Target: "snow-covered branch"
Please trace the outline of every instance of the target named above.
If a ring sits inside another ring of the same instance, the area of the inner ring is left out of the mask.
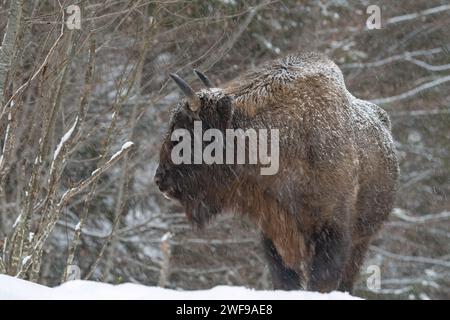
[[[410,59],[421,56],[430,56],[444,52],[443,48],[439,47],[438,48],[426,49],[424,50],[408,51],[401,54],[394,55],[386,58],[371,62],[367,62],[353,63],[343,64],[341,67],[345,69],[349,69],[370,68],[379,67],[398,61],[402,61]]]
[[[420,224],[430,222],[435,222],[450,219],[450,212],[448,211],[444,211],[440,213],[436,214],[430,214],[416,217],[408,215],[405,211],[399,208],[395,208],[392,213],[392,214],[401,219],[404,221],[409,222],[416,224]]]
[[[92,183],[98,179],[101,175],[116,163],[130,150],[133,145],[133,142],[126,142],[119,151],[112,156],[104,165],[97,169],[95,173],[91,175],[86,179],[80,182],[75,186],[69,189],[62,195],[60,200],[50,215],[51,219],[46,224],[43,231],[38,239],[33,242],[33,250],[31,254],[33,255],[40,252],[44,244],[57,222],[63,207],[67,204],[70,199],[81,192]],[[27,271],[31,264],[32,259],[30,259],[24,263],[16,276],[20,277]]]
[[[401,94],[396,95],[394,96],[376,99],[369,101],[375,104],[380,104],[380,105],[394,102],[410,98],[422,92],[433,88],[448,82],[450,81],[450,75],[448,76],[444,76],[418,86],[415,88]]]
[[[432,15],[444,12],[450,10],[450,5],[446,4],[430,8],[420,11],[403,15],[392,17],[386,20],[386,25],[390,25],[404,22],[416,19],[425,17],[426,16]]]
[[[92,183],[98,179],[101,175],[116,163],[129,151],[134,144],[131,141],[124,143],[120,150],[115,153],[105,164],[93,171],[91,175],[87,178],[85,180],[81,181],[75,186],[69,189],[64,193],[59,202],[57,206],[62,206],[66,204],[73,197],[81,192]]]
[[[427,70],[432,71],[443,71],[450,70],[450,64],[438,65],[432,65],[420,60],[410,57],[409,57],[405,59],[405,60],[410,62]]]
[[[397,260],[400,260],[406,262],[411,262],[429,264],[450,268],[450,261],[446,261],[444,260],[426,257],[416,256],[410,256],[393,253],[375,246],[370,246],[370,250],[374,251],[383,255],[384,256]]]
[[[433,115],[441,115],[450,114],[450,108],[430,108],[432,109],[421,110],[401,111],[396,111],[390,112],[390,116],[393,117],[403,117],[401,116],[417,117]]]

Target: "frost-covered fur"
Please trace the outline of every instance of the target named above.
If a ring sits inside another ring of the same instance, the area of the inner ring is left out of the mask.
[[[168,133],[162,146],[157,174],[160,189],[185,207],[188,218],[197,226],[202,226],[214,215],[224,211],[248,215],[261,229],[275,288],[329,291],[337,289],[351,291],[369,242],[389,215],[394,199],[398,167],[390,132],[390,123],[387,114],[376,105],[355,98],[347,91],[341,71],[332,61],[317,53],[302,53],[273,61],[229,83],[222,88],[204,89],[197,93],[201,100],[199,112],[190,111],[187,100],[181,101],[175,109]],[[275,176],[260,176],[258,165],[174,165],[170,159],[170,131],[181,127],[191,130],[195,119],[203,120],[203,128],[242,128],[275,128],[280,130],[280,170]]]

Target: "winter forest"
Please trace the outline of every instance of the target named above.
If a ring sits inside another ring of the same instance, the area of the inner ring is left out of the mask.
[[[357,97],[377,104],[389,114],[400,166],[400,175],[395,205],[388,221],[371,244],[353,295],[367,299],[450,299],[450,3],[445,0],[390,1],[322,0],[168,0],[158,1],[136,0],[0,0],[0,273],[52,287],[74,279],[84,279],[113,284],[130,283],[172,289],[201,290],[223,285],[272,290],[271,277],[265,261],[258,230],[247,218],[226,214],[218,216],[205,230],[197,231],[190,225],[181,206],[175,201],[165,199],[153,180],[158,163],[160,146],[168,125],[171,110],[182,94],[168,74],[177,73],[196,90],[203,86],[192,70],[202,70],[217,87],[264,62],[297,51],[319,51],[330,57],[342,70],[347,88]],[[372,26],[370,5],[380,8],[380,27]],[[374,276],[379,278],[378,287],[369,285]]]

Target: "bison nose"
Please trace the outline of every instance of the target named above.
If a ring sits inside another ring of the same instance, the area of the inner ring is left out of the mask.
[[[154,177],[154,181],[157,186],[159,187],[161,183],[162,180],[161,173],[157,171]]]

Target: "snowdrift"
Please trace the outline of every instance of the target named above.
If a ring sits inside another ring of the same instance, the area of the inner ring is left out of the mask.
[[[99,299],[103,300],[112,299],[180,300],[347,300],[360,299],[345,293],[336,291],[328,294],[323,294],[315,292],[299,291],[258,291],[242,287],[220,286],[207,290],[184,291],[165,289],[157,287],[149,287],[141,285],[128,283],[117,285],[113,285],[105,283],[79,280],[67,282],[55,288],[51,288],[26,281],[9,276],[4,275],[0,275],[0,299],[61,299],[65,300],[72,299]]]

